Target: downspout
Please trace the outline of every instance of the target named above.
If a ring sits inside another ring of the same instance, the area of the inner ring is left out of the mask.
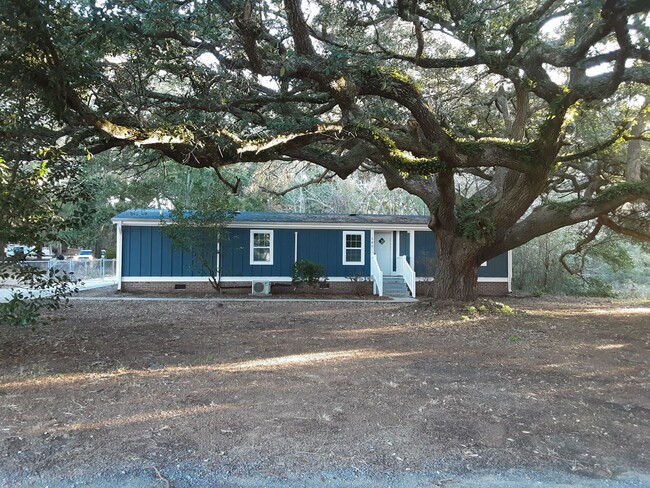
[[[294,262],[295,264],[298,260],[298,234],[297,230],[294,234]]]

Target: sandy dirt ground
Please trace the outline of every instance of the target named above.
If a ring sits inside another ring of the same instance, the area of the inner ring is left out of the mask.
[[[188,487],[201,486],[396,486],[504,487],[547,486],[650,486],[650,303],[605,300],[507,299],[515,314],[473,313],[461,307],[443,309],[426,304],[311,302],[240,302],[100,301],[100,295],[117,296],[110,290],[94,291],[74,301],[74,308],[50,314],[49,323],[34,330],[5,328],[0,331],[0,486]]]

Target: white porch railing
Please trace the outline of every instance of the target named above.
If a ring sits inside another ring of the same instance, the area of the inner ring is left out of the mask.
[[[371,276],[373,280],[374,284],[374,291],[379,297],[383,296],[383,273],[380,268],[378,263],[376,254],[371,255]]]
[[[416,276],[414,271],[409,264],[405,255],[400,255],[402,256],[398,256],[396,263],[396,271],[398,275],[402,275],[411,293],[411,295],[414,299],[416,296]]]

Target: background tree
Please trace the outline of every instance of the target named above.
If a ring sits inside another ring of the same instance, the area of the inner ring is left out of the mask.
[[[356,172],[343,181],[328,169],[324,171],[311,163],[270,163],[263,165],[258,165],[243,187],[246,194],[257,197],[259,202],[266,194],[266,206],[270,209],[305,213],[412,214],[427,214],[427,208],[420,199],[400,189],[389,190],[380,174],[366,171]]]
[[[650,269],[650,254],[640,246],[633,243],[627,238],[610,231],[603,231],[595,238],[591,239],[595,225],[578,224],[575,226],[567,227],[539,237],[514,250],[513,269],[513,288],[536,294],[542,294],[592,296],[614,296],[620,293],[624,298],[639,297],[647,297],[650,292],[650,281],[648,273]]]
[[[10,300],[0,303],[0,324],[23,325],[33,325],[39,320],[41,309],[57,309],[66,304],[68,297],[75,289],[76,279],[59,268],[42,269],[29,265],[22,256],[6,257],[4,251],[6,243],[19,243],[36,247],[36,253],[40,254],[41,246],[56,239],[58,233],[66,229],[82,227],[90,214],[86,201],[90,198],[92,187],[91,182],[84,178],[78,165],[54,149],[44,149],[39,152],[40,159],[35,161],[0,160],[0,278],[16,287]]]
[[[471,299],[476,296],[478,264],[532,239],[568,225],[598,219],[607,227],[645,239],[650,177],[643,150],[630,149],[624,161],[614,157],[629,140],[647,140],[644,126],[650,55],[647,3],[641,0],[560,0],[505,2],[493,0],[453,0],[441,3],[330,0],[309,4],[294,0],[266,2],[107,0],[100,5],[80,0],[10,0],[1,5],[0,89],[4,99],[17,89],[31,94],[25,110],[39,115],[30,131],[35,137],[51,132],[68,151],[99,153],[115,148],[135,147],[195,168],[211,168],[221,179],[226,166],[243,163],[306,161],[344,178],[361,169],[381,174],[388,188],[401,188],[424,201],[437,244],[435,293],[438,298]],[[231,190],[238,190],[237,181],[228,181]],[[642,225],[628,228],[629,218]]]
[[[173,247],[191,254],[198,271],[207,272],[211,286],[217,291],[221,290],[222,247],[228,236],[226,228],[235,215],[231,199],[218,180],[205,179],[190,183],[190,178],[188,173],[187,185],[193,184],[191,190],[187,192],[187,197],[176,198],[171,201],[172,207],[170,214],[171,220],[163,222],[162,232],[171,240]]]

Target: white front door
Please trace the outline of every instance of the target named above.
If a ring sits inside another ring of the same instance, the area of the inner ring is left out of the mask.
[[[374,231],[374,252],[376,255],[379,266],[384,275],[388,275],[392,274],[392,254],[393,256],[392,232],[380,232]]]

